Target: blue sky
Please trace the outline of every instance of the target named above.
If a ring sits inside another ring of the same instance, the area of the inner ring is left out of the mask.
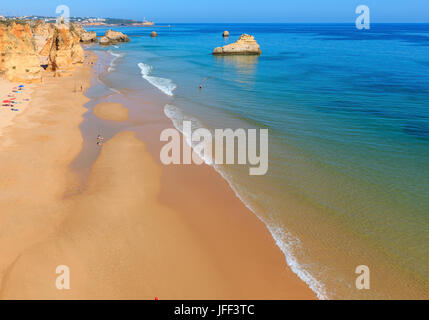
[[[146,17],[157,22],[349,22],[353,23],[356,17],[355,8],[361,4],[367,5],[371,10],[371,22],[429,22],[429,0],[287,0],[106,0],[102,1],[90,0],[21,0],[17,1],[1,0],[0,9],[0,14],[7,15],[55,15],[55,9],[57,5],[65,4],[70,7],[72,16],[88,16],[142,19]]]

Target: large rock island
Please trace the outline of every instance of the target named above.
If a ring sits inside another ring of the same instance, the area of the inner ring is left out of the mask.
[[[97,35],[96,32],[85,32],[81,34],[81,42],[86,44],[93,43],[97,43],[98,41]]]
[[[213,55],[261,55],[261,50],[259,45],[256,41],[253,36],[247,34],[243,34],[237,42],[221,47],[216,48],[213,52]]]
[[[101,37],[100,41],[100,45],[109,45],[116,44],[120,42],[130,42],[130,40],[128,36],[120,32],[111,30],[108,30],[105,34],[105,36]]]

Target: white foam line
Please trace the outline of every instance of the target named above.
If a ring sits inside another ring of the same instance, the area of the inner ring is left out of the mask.
[[[116,62],[118,59],[123,57],[124,55],[125,54],[117,53],[114,52],[110,50],[107,52],[112,55],[114,58],[112,60],[108,69],[108,72],[111,72],[115,70]]]
[[[309,287],[317,296],[321,300],[327,300],[329,298],[324,285],[319,281],[297,261],[297,258],[292,253],[294,247],[296,248],[300,246],[300,240],[280,227],[266,221],[259,216],[254,209],[243,198],[236,187],[226,175],[219,167],[213,164],[213,161],[206,161],[206,164],[211,165],[228,183],[236,195],[242,202],[258,219],[264,223],[278,246],[284,255],[288,266],[300,279],[306,283]],[[184,114],[177,107],[167,104],[164,108],[164,113],[172,122],[176,129],[185,135],[178,123],[178,119],[174,117],[175,113],[181,112],[184,118]],[[191,141],[191,137],[186,137],[186,140],[189,146],[193,148]],[[198,123],[200,122],[195,119],[191,119]]]
[[[173,96],[173,92],[177,87],[175,83],[170,79],[163,78],[151,76],[150,75],[153,69],[152,66],[143,63],[139,63],[138,65],[141,70],[142,77],[146,80],[151,84],[167,95],[172,96]]]

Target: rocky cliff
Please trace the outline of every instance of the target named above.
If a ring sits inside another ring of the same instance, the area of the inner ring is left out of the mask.
[[[53,41],[53,38],[55,30],[55,25],[51,24],[47,24],[43,22],[39,21],[33,29],[33,35],[35,40],[36,46],[36,51],[39,56],[40,61],[40,65],[48,65],[49,61],[49,57]]]
[[[35,83],[40,82],[41,74],[41,70],[39,58],[36,52],[36,42],[33,36],[31,28],[28,24],[20,24],[15,22],[10,24],[0,24],[0,74],[10,81],[18,82]]]
[[[48,69],[52,71],[56,71],[69,70],[73,69],[76,64],[81,64],[84,60],[84,51],[80,44],[80,38],[78,34],[71,30],[65,25],[61,25],[55,28],[54,33],[52,39],[52,45],[50,50],[49,57]]]
[[[84,59],[84,52],[80,44],[80,37],[76,29],[62,24],[58,26],[54,24],[47,24],[43,22],[38,22],[31,27],[29,23],[0,23],[0,73],[9,81],[31,83],[40,82],[43,68],[48,67],[48,70],[57,72],[64,70],[71,70],[77,65],[83,63]]]
[[[243,34],[237,42],[221,47],[216,48],[213,53],[215,55],[261,55],[261,50],[259,45],[256,41],[253,36],[247,34]]]

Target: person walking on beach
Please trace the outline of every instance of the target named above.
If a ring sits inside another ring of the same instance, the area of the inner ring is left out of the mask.
[[[104,138],[100,135],[98,135],[97,138],[97,144],[98,146],[102,146],[104,142]]]

